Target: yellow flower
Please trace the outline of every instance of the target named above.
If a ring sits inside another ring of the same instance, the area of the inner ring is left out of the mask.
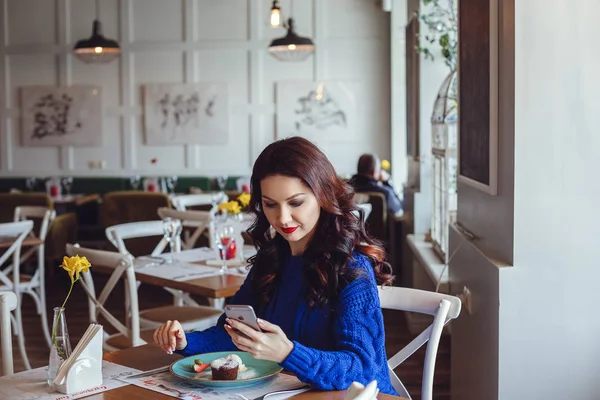
[[[78,280],[81,272],[88,272],[89,268],[91,265],[86,257],[80,257],[78,255],[71,257],[63,256],[63,262],[61,266],[64,270],[68,272],[72,282]]]
[[[236,201],[235,200],[231,200],[231,201],[224,203],[223,203],[218,206],[218,210],[221,211],[225,211],[228,213],[233,214],[237,214],[241,212],[241,208],[240,204]]]
[[[237,198],[242,207],[246,207],[249,205],[251,198],[251,194],[249,193],[241,193]]]
[[[381,168],[385,170],[389,170],[391,167],[391,165],[389,161],[384,159],[384,160],[381,161]]]
[[[61,307],[61,310],[58,315],[60,319],[60,314],[64,308],[69,298],[75,283],[80,277],[80,272],[88,272],[91,265],[85,256],[81,257],[77,255],[71,257],[64,256],[61,266],[69,274],[71,281],[70,287],[66,297]],[[57,332],[58,324],[56,324],[53,329],[53,337],[52,339],[54,346],[59,354],[65,360],[66,356],[61,348],[57,345]]]

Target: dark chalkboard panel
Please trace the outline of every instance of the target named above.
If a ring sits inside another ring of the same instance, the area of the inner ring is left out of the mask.
[[[498,10],[497,0],[458,0],[459,22],[459,52],[458,56],[459,76],[459,174],[462,181],[472,184],[492,194],[496,194],[497,136],[497,21]]]

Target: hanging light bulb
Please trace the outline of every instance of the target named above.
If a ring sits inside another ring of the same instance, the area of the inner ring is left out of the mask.
[[[288,19],[287,27],[288,31],[286,36],[281,38],[275,39],[271,42],[268,49],[270,54],[277,59],[281,61],[302,61],[309,57],[314,52],[315,46],[313,42],[310,38],[298,36],[295,32],[293,18]]]
[[[120,55],[121,50],[117,41],[108,39],[102,35],[102,26],[99,17],[99,0],[96,0],[96,18],[93,23],[92,37],[91,38],[79,40],[76,44],[73,49],[75,56],[84,62],[89,63],[106,63],[112,61]]]
[[[282,23],[281,22],[281,11],[279,3],[279,1],[275,0],[274,0],[272,4],[270,15],[270,25],[272,28],[276,28],[281,27]]]

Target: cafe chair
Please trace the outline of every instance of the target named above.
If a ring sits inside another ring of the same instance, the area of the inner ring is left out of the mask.
[[[363,224],[367,219],[372,210],[372,205],[368,203],[363,203],[361,204],[355,204],[356,209],[352,211],[357,217],[361,217],[363,221]]]
[[[175,319],[179,320],[186,331],[204,329],[215,325],[222,312],[213,307],[203,306],[194,301],[187,293],[169,288],[164,289],[174,296],[174,305],[156,308],[151,311],[143,311],[139,318],[143,328],[156,328],[166,321]],[[131,255],[126,246],[124,240],[135,238],[162,236],[163,232],[162,220],[154,221],[135,222],[108,227],[106,231],[106,236],[122,255]],[[162,237],[150,256],[157,256],[161,254],[167,245],[167,240]],[[178,236],[175,241],[175,252],[179,252],[181,248],[181,241]],[[164,265],[165,269],[170,266]]]
[[[172,204],[175,209],[181,211],[185,211],[192,207],[209,206],[206,210],[210,210],[213,214],[216,213],[217,206],[222,203],[227,202],[229,199],[227,195],[223,192],[217,193],[205,193],[181,195],[172,196],[171,199]]]
[[[39,239],[40,243],[29,247],[26,251],[21,254],[21,264],[27,261],[35,254],[37,258],[37,268],[32,277],[30,276],[21,274],[20,283],[20,292],[30,295],[35,302],[38,315],[40,315],[43,333],[49,348],[51,345],[51,339],[48,322],[46,308],[45,277],[45,243],[49,229],[56,216],[56,212],[48,207],[36,206],[17,206],[14,212],[14,222],[29,220],[39,221],[38,236],[31,230],[29,237],[33,239]]]
[[[378,286],[381,308],[426,314],[433,316],[433,322],[420,334],[402,349],[388,360],[388,367],[392,386],[401,397],[411,398],[403,384],[393,370],[421,347],[427,343],[423,372],[421,398],[423,400],[432,400],[434,371],[438,348],[444,326],[452,320],[459,316],[461,309],[461,302],[458,297],[432,292],[402,287]]]
[[[133,255],[126,246],[125,240],[154,237],[161,237],[161,239],[152,251],[150,256],[159,256],[166,249],[168,242],[164,235],[162,220],[155,220],[153,221],[146,221],[126,223],[112,226],[105,229],[105,233],[107,238],[114,247],[122,254],[129,255]],[[174,295],[174,305],[184,305],[183,292],[166,288],[164,289]],[[181,248],[181,241],[180,237],[176,237],[173,245],[175,252],[179,252]]]
[[[0,292],[0,344],[2,360],[2,368],[0,372],[0,376],[9,375],[13,374],[14,371],[13,366],[12,343],[11,326],[11,311],[16,309],[17,305],[17,296],[12,292]]]
[[[0,267],[6,264],[10,257],[12,257],[12,264],[0,270],[0,292],[13,292],[17,299],[17,306],[11,316],[13,324],[13,332],[17,337],[20,352],[26,369],[32,369],[26,352],[23,326],[22,322],[20,284],[20,257],[22,244],[33,228],[33,221],[24,221],[0,224],[0,236],[5,240],[12,240],[11,244],[5,252],[0,257]]]
[[[184,239],[181,244],[182,250],[193,249],[197,241],[205,231],[207,231],[214,216],[210,211],[185,210],[185,211],[171,209],[166,207],[158,208],[158,214],[161,219],[167,218],[168,217],[180,220],[183,226],[184,230]],[[185,229],[186,228],[194,229],[193,233],[190,235],[188,230]]]
[[[109,335],[106,331],[103,346],[103,351],[113,351],[142,345],[152,341],[153,330],[142,331],[140,327],[140,315],[135,274],[131,256],[109,251],[83,248],[76,245],[66,244],[66,254],[71,257],[77,255],[86,257],[92,266],[87,272],[81,272],[81,285],[88,298],[88,306],[90,318],[90,323],[97,323],[100,316],[117,332]],[[118,282],[123,282],[125,287],[126,303],[126,323],[122,322],[105,308],[105,304]],[[92,272],[95,265],[100,265],[113,271],[98,296],[96,293]]]

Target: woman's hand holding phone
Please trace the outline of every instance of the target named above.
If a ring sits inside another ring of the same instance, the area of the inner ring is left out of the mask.
[[[181,325],[177,320],[171,321],[170,320],[156,329],[153,336],[154,342],[160,346],[162,350],[171,355],[175,350],[184,350],[187,346],[187,340],[183,329]]]
[[[231,337],[233,342],[238,349],[250,353],[254,358],[268,360],[280,363],[284,361],[293,349],[294,345],[287,337],[280,327],[276,325],[260,319],[256,320],[262,332],[256,330],[241,322],[227,318],[225,328],[227,332]]]

